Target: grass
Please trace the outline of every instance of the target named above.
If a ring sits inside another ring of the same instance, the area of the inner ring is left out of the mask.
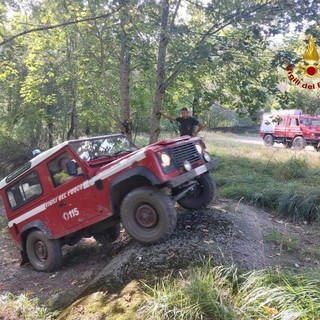
[[[271,270],[252,271],[248,273],[243,273],[234,266],[228,267],[212,267],[209,262],[200,267],[194,268],[185,276],[178,278],[169,277],[160,281],[154,288],[146,287],[149,297],[140,309],[141,319],[170,320],[206,320],[261,319],[284,319],[293,320],[297,319],[306,320],[319,319],[320,307],[320,283],[319,272],[306,272],[300,275],[278,272]]]
[[[320,183],[319,154],[311,151],[304,151],[296,152],[292,150],[287,150],[283,148],[268,148],[261,145],[250,144],[234,141],[235,136],[210,133],[206,133],[205,138],[209,152],[220,159],[220,166],[214,173],[218,187],[218,194],[223,197],[243,200],[251,204],[274,210],[282,217],[288,217],[294,220],[299,220],[312,221],[320,219],[320,192],[318,187]]]
[[[0,319],[6,319],[35,320],[47,320],[54,319],[55,315],[46,308],[40,305],[37,299],[34,299],[27,295],[23,294],[16,296],[10,293],[0,295]]]
[[[289,236],[281,233],[277,228],[273,228],[271,234],[266,237],[265,240],[274,244],[278,247],[280,251],[285,250],[291,252],[296,251],[298,246],[296,242]]]

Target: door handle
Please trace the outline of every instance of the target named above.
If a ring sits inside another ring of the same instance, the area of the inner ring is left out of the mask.
[[[63,201],[59,203],[58,206],[59,208],[66,205],[67,203],[64,201]]]

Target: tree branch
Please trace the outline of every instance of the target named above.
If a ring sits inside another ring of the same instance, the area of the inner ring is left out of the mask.
[[[23,36],[27,34],[37,32],[54,29],[76,24],[84,22],[98,20],[98,19],[107,18],[109,17],[120,10],[123,6],[122,4],[121,6],[114,10],[109,13],[103,14],[98,16],[80,19],[78,20],[70,21],[54,25],[48,26],[43,26],[23,31],[0,42],[0,47],[14,40],[19,37]]]
[[[165,88],[168,88],[170,85],[179,74],[185,62],[185,61],[189,61],[191,58],[195,59],[196,52],[200,45],[205,42],[206,39],[214,34],[215,34],[224,28],[232,23],[234,18],[238,16],[240,17],[243,15],[248,15],[254,12],[257,12],[263,9],[266,5],[267,4],[260,4],[262,5],[255,6],[248,10],[249,11],[245,10],[237,13],[232,14],[225,18],[222,22],[214,23],[208,30],[208,31],[203,34],[200,40],[199,40],[190,54],[179,62],[177,64],[177,68],[172,73],[166,80],[164,84]]]

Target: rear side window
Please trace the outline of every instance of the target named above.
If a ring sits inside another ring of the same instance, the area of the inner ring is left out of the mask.
[[[15,209],[32,200],[38,197],[42,194],[42,189],[38,175],[35,170],[28,175],[20,180],[14,185],[7,190],[7,195],[11,208],[11,209]]]
[[[298,120],[299,119],[293,118],[292,118],[290,122],[290,126],[298,126],[299,125]]]

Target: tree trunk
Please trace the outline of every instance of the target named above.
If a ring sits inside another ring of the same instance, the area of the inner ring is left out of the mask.
[[[68,139],[69,141],[73,134],[74,136],[74,138],[77,139],[79,138],[79,134],[78,115],[78,111],[77,106],[78,98],[77,85],[77,81],[74,77],[72,80],[71,88],[73,100],[72,103],[71,122],[70,128],[67,134],[67,141]]]
[[[121,103],[121,108],[120,112],[121,120],[121,132],[126,135],[130,139],[132,139],[132,123],[130,115],[130,83],[129,85],[130,77],[130,54],[129,49],[126,43],[126,37],[124,37],[121,42],[120,61],[120,79],[121,85],[120,89]]]
[[[168,29],[169,7],[169,0],[163,0],[163,5],[161,23],[161,28],[159,46],[158,54],[157,71],[156,75],[157,75],[155,95],[154,106],[151,123],[150,139],[150,143],[154,143],[158,140],[160,132],[160,117],[159,112],[161,108],[165,93],[165,67],[167,47],[169,41],[168,34]]]
[[[48,132],[48,147],[51,148],[53,147],[54,138],[53,135],[53,129],[54,125],[52,120],[50,120],[52,119],[48,120],[47,124]]]
[[[72,102],[72,106],[70,124],[70,128],[67,134],[67,141],[68,139],[69,141],[72,136],[76,139],[80,138],[79,137],[78,112],[78,107],[77,109],[78,99],[78,91],[77,70],[76,65],[72,63],[71,66],[71,73],[72,71],[71,80],[71,86]],[[75,53],[77,43],[75,39],[70,39],[70,41],[68,49],[68,57],[70,61],[74,61],[74,51]]]

